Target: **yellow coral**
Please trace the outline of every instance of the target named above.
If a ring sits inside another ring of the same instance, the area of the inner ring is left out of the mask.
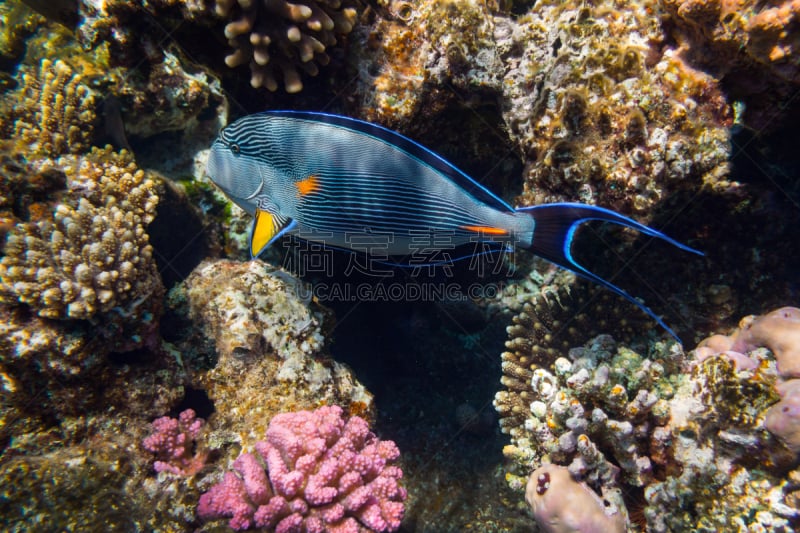
[[[5,131],[11,130],[16,138],[27,144],[33,152],[50,156],[54,156],[66,153],[80,153],[88,149],[92,136],[95,113],[95,102],[90,90],[82,81],[81,76],[77,74],[65,63],[59,60],[54,62],[48,59],[42,59],[39,69],[23,69],[21,75],[21,87],[12,95],[3,119],[11,122],[3,125]]]
[[[28,222],[20,223],[9,233],[5,248],[6,255],[0,261],[1,300],[11,303],[17,301],[27,304],[43,317],[85,319],[119,306],[124,314],[127,306],[145,299],[161,286],[145,227],[154,219],[158,199],[156,182],[135,166],[132,157],[127,152],[113,153],[110,147],[103,150],[95,148],[87,157],[64,156],[59,163],[67,178],[68,194],[50,210],[34,213]]]
[[[234,51],[225,58],[226,65],[233,67],[249,63],[252,87],[265,87],[272,92],[278,89],[278,80],[282,78],[286,92],[293,93],[301,91],[303,86],[298,68],[310,76],[316,76],[319,66],[327,65],[331,61],[325,50],[337,43],[337,37],[349,33],[356,22],[357,11],[353,2],[337,0],[298,0],[292,3],[284,0],[216,0],[216,11],[218,15],[234,19],[225,26],[225,35]]]

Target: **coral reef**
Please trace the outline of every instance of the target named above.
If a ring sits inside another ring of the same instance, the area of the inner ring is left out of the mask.
[[[697,357],[702,360],[710,356],[721,354],[736,362],[740,368],[753,367],[760,361],[747,355],[758,348],[765,347],[771,351],[777,363],[777,369],[781,377],[788,378],[800,377],[800,309],[793,307],[782,307],[760,316],[750,315],[742,318],[737,329],[728,335],[716,334],[709,337],[700,342],[696,350]]]
[[[548,309],[541,301],[526,305],[509,330],[508,352],[503,355],[504,389],[494,399],[503,431],[511,435],[511,443],[503,450],[509,461],[507,478],[512,487],[521,490],[524,477],[543,462],[564,466],[571,476],[611,502],[620,493],[626,497],[619,503],[630,516],[634,526],[653,531],[680,531],[695,527],[728,529],[739,527],[762,530],[790,527],[800,515],[787,501],[793,489],[786,475],[794,460],[767,430],[772,425],[778,439],[791,449],[794,445],[794,401],[788,388],[780,405],[774,387],[778,373],[774,357],[760,356],[756,365],[737,365],[728,357],[707,357],[699,363],[693,354],[684,354],[679,345],[649,341],[645,344],[618,344],[606,334],[595,337],[581,347],[573,347],[582,334],[580,308],[561,297],[559,305],[567,308]],[[629,497],[640,490],[640,499]]]
[[[572,533],[576,532],[587,533],[615,532],[624,533],[626,529],[626,518],[616,506],[608,505],[584,484],[576,481],[565,467],[550,464],[539,467],[531,474],[526,487],[525,497],[539,525],[545,533]]]
[[[433,117],[442,111],[456,96],[451,87],[474,91],[486,88],[493,90],[499,86],[503,65],[496,53],[493,32],[493,20],[485,2],[470,0],[456,2],[445,0],[414,2],[397,0],[386,3],[384,15],[376,17],[374,24],[355,29],[357,48],[353,55],[359,73],[358,84],[359,106],[357,113],[367,119],[400,129],[420,129],[426,127],[413,119],[420,116]],[[436,135],[441,135],[441,129],[435,127]]]
[[[11,134],[19,141],[29,145],[29,149],[35,153],[52,156],[68,153],[82,153],[90,147],[95,119],[95,102],[91,91],[82,81],[81,75],[76,73],[68,64],[60,60],[43,59],[38,68],[23,68],[20,75],[22,84],[4,103],[0,115],[0,130],[7,139]]]
[[[775,106],[784,107],[785,100],[796,92],[800,79],[797,57],[800,52],[800,38],[797,31],[800,26],[800,4],[794,0],[786,0],[766,3],[748,0],[734,2],[699,0],[665,0],[659,3],[665,12],[672,36],[680,43],[679,53],[721,79],[733,97],[742,99],[746,104],[741,118],[744,123],[759,130],[773,128],[786,119],[775,111]]]
[[[48,171],[63,172],[67,190],[49,206],[28,209],[29,220],[19,223],[9,232],[0,265],[0,280],[2,284],[2,301],[9,303],[21,302],[28,305],[42,317],[85,319],[117,309],[120,315],[129,316],[144,302],[160,296],[161,285],[145,228],[153,219],[158,201],[158,183],[136,166],[131,156],[125,152],[115,153],[107,149],[94,149],[86,156],[73,156],[62,158],[57,167]]]
[[[328,64],[330,59],[325,50],[337,44],[337,39],[351,32],[357,18],[357,3],[351,0],[301,0],[293,3],[283,0],[216,0],[217,15],[234,20],[225,26],[225,36],[234,51],[224,59],[229,68],[248,63],[251,73],[251,85],[256,88],[263,87],[275,92],[281,79],[286,92],[293,93],[301,91],[303,86],[299,70],[311,76],[317,76],[320,67]]]
[[[153,465],[156,472],[168,472],[176,475],[190,476],[199,471],[205,464],[207,452],[196,448],[205,423],[203,419],[197,418],[193,409],[187,409],[179,414],[177,419],[169,417],[161,417],[151,422],[152,432],[142,443],[143,447],[148,451],[157,455],[158,459]]]
[[[198,387],[206,391],[215,406],[215,412],[210,421],[215,431],[238,435],[238,442],[251,444],[264,435],[269,417],[279,412],[312,408],[322,404],[341,405],[350,414],[369,415],[373,409],[372,397],[345,366],[329,359],[324,353],[325,327],[330,327],[332,318],[324,309],[311,304],[304,297],[306,289],[302,283],[281,271],[274,271],[260,260],[241,263],[223,260],[202,262],[183,283],[171,291],[169,298],[175,313],[185,325],[184,336],[175,342],[186,354],[199,362],[194,379]],[[211,361],[212,368],[205,368]]]
[[[243,531],[253,526],[273,528],[277,531],[396,531],[403,517],[405,491],[397,482],[403,476],[400,468],[391,464],[399,458],[400,453],[394,442],[377,440],[364,419],[354,416],[345,421],[342,409],[337,406],[324,406],[315,410],[278,414],[270,421],[265,440],[256,443],[255,448],[266,469],[254,453],[243,453],[233,464],[235,472],[227,472],[223,480],[200,497],[198,515],[204,519],[230,517],[229,527]]]
[[[506,60],[509,66],[502,83],[504,116],[511,138],[527,161],[524,192],[517,200],[520,205],[531,205],[567,199],[599,204],[647,220],[653,207],[678,190],[699,191],[703,186],[727,188],[730,112],[722,92],[713,78],[688,66],[672,49],[662,47],[663,37],[658,19],[652,16],[655,2],[620,4],[605,2],[595,5],[579,5],[554,1],[539,3],[515,22],[497,20],[498,48],[514,55]]]

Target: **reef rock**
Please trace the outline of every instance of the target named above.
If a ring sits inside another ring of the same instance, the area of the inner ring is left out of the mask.
[[[325,350],[326,332],[333,319],[327,311],[310,302],[310,294],[301,282],[282,271],[275,271],[261,261],[239,262],[216,260],[202,262],[183,283],[171,291],[169,298],[172,307],[187,329],[177,343],[187,357],[206,361],[207,369],[196,371],[194,375],[196,386],[205,390],[214,405],[215,412],[208,422],[216,430],[240,435],[239,441],[251,444],[264,436],[270,417],[279,412],[313,408],[323,404],[339,405],[349,414],[371,415],[373,409],[372,396],[355,378],[347,367],[330,359]]]
[[[777,440],[791,448],[794,444],[796,416],[793,397],[787,392],[781,404],[776,404],[776,360],[766,357],[754,365],[737,365],[728,357],[709,357],[698,363],[675,343],[648,340],[647,335],[619,343],[605,334],[578,341],[593,325],[582,311],[588,304],[563,297],[549,306],[541,300],[527,304],[509,329],[508,351],[503,356],[504,389],[496,394],[495,405],[501,417],[501,429],[512,437],[504,452],[509,461],[506,475],[511,487],[521,491],[524,477],[545,462],[565,467],[575,481],[604,496],[642,491],[645,501],[624,499],[618,504],[642,526],[654,532],[681,531],[695,528],[734,529],[740,526],[762,530],[790,527],[800,516],[789,504],[793,486],[787,477],[795,459]],[[625,331],[617,320],[604,326],[606,331]],[[764,430],[773,427],[777,439]],[[597,314],[607,320],[611,315],[607,312]]]

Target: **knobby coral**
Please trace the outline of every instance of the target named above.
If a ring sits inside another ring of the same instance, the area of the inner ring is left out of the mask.
[[[54,62],[44,58],[38,68],[23,68],[20,75],[20,86],[11,96],[0,115],[0,129],[5,130],[5,135],[13,134],[16,139],[26,144],[35,153],[52,156],[68,153],[79,154],[89,148],[95,119],[95,102],[91,91],[69,65],[60,60]]]
[[[381,441],[370,431],[366,421],[356,416],[344,421],[342,409],[336,406],[325,406],[313,411],[303,411],[276,415],[271,421],[264,441],[256,442],[256,454],[244,453],[232,464],[235,472],[227,472],[223,480],[201,496],[197,513],[205,520],[230,516],[229,525],[236,530],[244,530],[253,526],[271,528],[277,531],[339,531],[356,532],[397,530],[403,517],[406,492],[397,482],[403,476],[400,467],[390,465],[399,458],[400,452],[393,441]]]
[[[497,393],[495,404],[501,416],[501,429],[511,435],[511,443],[503,450],[509,461],[507,479],[513,488],[521,489],[524,477],[544,462],[565,466],[572,477],[627,511],[634,523],[653,531],[679,531],[693,528],[726,529],[741,527],[767,530],[789,526],[800,514],[786,504],[794,486],[785,478],[792,459],[765,430],[772,426],[787,446],[793,447],[797,417],[794,397],[786,390],[780,411],[771,417],[769,413],[778,396],[773,389],[777,372],[774,359],[762,358],[759,364],[741,368],[725,357],[711,357],[698,364],[676,344],[650,341],[643,344],[616,343],[609,335],[599,335],[580,345],[573,345],[590,326],[563,296],[560,303],[571,311],[552,310],[541,303],[527,304],[509,329],[508,353],[503,354],[504,390]],[[644,499],[612,500],[621,488],[623,496],[638,491]]]
[[[311,76],[316,76],[320,66],[328,65],[330,58],[325,50],[337,43],[337,39],[351,31],[356,21],[357,15],[356,3],[351,0],[299,0],[291,3],[283,0],[216,0],[216,13],[234,20],[225,26],[225,36],[234,51],[224,59],[229,68],[249,63],[251,74],[251,86],[264,87],[271,91],[277,90],[279,80],[282,80],[286,91],[292,94],[301,91],[303,87],[299,70]]]
[[[154,464],[155,472],[167,472],[182,476],[190,476],[197,472],[204,466],[207,454],[204,450],[196,448],[205,424],[204,420],[196,417],[194,410],[188,409],[179,414],[177,419],[166,416],[158,418],[152,422],[152,433],[143,442],[143,448],[157,455],[158,459]]]
[[[4,256],[0,261],[0,299],[7,303],[21,302],[28,305],[42,317],[88,319],[99,313],[118,308],[121,313],[130,313],[141,303],[160,290],[161,285],[146,229],[154,217],[159,198],[157,182],[136,166],[129,153],[95,148],[87,156],[64,156],[53,169],[64,174],[67,188],[58,200],[31,211],[29,220],[17,224],[8,234]]]

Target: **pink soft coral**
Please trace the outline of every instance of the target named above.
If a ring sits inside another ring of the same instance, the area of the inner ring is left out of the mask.
[[[244,530],[254,526],[272,528],[278,533],[291,531],[338,532],[394,531],[398,529],[404,513],[405,490],[397,482],[403,476],[400,467],[388,465],[399,458],[399,450],[393,441],[380,441],[370,430],[365,420],[356,416],[344,421],[341,408],[327,405],[316,410],[279,414],[270,421],[266,440],[255,443],[256,453],[243,453],[233,464],[234,472],[228,472],[222,481],[201,496],[197,513],[204,519],[231,517],[229,524],[235,530]],[[266,472],[258,456],[267,464]]]

